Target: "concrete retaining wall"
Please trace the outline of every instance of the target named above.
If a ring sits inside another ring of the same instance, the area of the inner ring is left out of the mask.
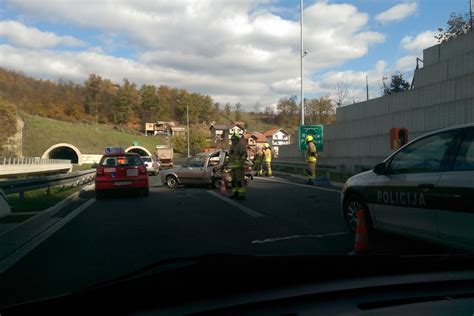
[[[336,109],[336,123],[325,127],[324,136],[324,152],[320,153],[321,163],[329,163],[346,164],[352,173],[359,165],[366,166],[372,166],[386,158],[392,151],[390,147],[390,129],[399,127],[408,128],[408,136],[410,140],[434,130],[457,125],[474,122],[474,32],[424,50],[424,67],[415,71],[415,89],[350,105]],[[303,158],[302,154],[297,150],[296,145],[280,146],[280,159]]]

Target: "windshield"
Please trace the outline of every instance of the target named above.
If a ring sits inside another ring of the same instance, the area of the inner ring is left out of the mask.
[[[474,250],[474,87],[474,44],[469,1],[395,0],[314,0],[298,1],[276,0],[108,0],[96,1],[74,0],[0,0],[0,188],[6,195],[0,198],[0,305],[71,292],[129,273],[159,260],[211,254],[246,254],[256,256],[391,255],[466,254]]]
[[[133,156],[119,156],[115,157],[104,157],[99,165],[104,166],[136,166],[144,164],[140,158],[141,157]]]

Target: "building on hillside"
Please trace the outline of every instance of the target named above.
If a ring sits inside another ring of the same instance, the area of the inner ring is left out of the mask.
[[[289,145],[290,143],[290,134],[283,129],[281,128],[274,128],[276,129],[269,130],[263,133],[267,141],[267,142],[272,148],[276,156],[278,156],[279,150],[279,146],[284,145]]]
[[[229,130],[229,126],[225,125],[211,125],[210,129],[211,135],[211,141],[215,142],[219,142],[224,140],[228,138]]]
[[[243,134],[245,130],[244,125],[246,125],[241,123],[243,122],[239,122],[239,124],[223,125],[211,125],[210,129],[211,133],[211,141],[216,142],[222,141],[226,139],[230,141],[231,137],[234,132],[241,134]]]
[[[267,143],[267,139],[263,133],[262,134],[254,135],[257,137],[256,140],[256,146],[262,148],[263,148],[266,143]]]
[[[245,124],[233,124],[229,126],[229,141],[231,137],[232,137],[233,133],[243,134],[245,130]]]
[[[145,123],[145,128],[144,135],[147,136],[151,136],[164,135],[169,136],[173,135],[173,128],[178,134],[183,131],[182,130],[183,128],[185,132],[185,127],[177,127],[175,122],[171,121],[156,121],[158,122],[149,123]]]
[[[257,136],[251,133],[246,132],[245,134],[244,132],[244,136],[247,141],[247,145],[252,147],[253,149],[257,144]]]
[[[173,126],[174,127],[170,127],[171,132],[171,136],[186,136],[186,129],[185,127]]]

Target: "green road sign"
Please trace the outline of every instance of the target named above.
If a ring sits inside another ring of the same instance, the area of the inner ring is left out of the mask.
[[[138,141],[133,141],[133,146],[138,146],[139,145]]]
[[[318,152],[322,152],[323,150],[323,125],[304,125],[299,127],[299,147],[300,151],[306,151],[307,149],[306,138],[308,135],[312,135]]]

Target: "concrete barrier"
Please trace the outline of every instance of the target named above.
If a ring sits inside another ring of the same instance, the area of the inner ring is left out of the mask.
[[[0,176],[7,176],[29,174],[43,173],[56,172],[68,172],[72,170],[72,165],[70,160],[52,159],[44,159],[36,157],[24,157],[22,158],[6,158],[0,159]]]

